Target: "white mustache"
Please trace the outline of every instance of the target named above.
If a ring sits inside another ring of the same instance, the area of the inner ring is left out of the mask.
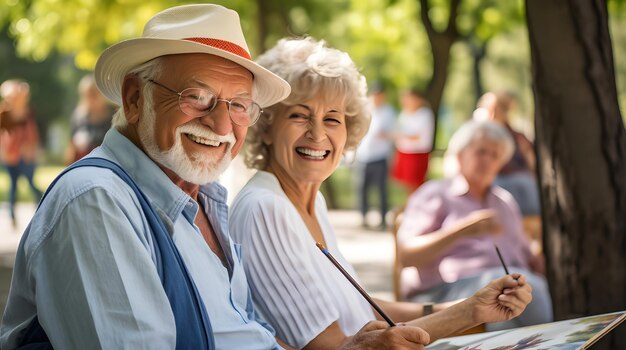
[[[180,134],[191,134],[195,136],[218,142],[234,144],[237,141],[232,131],[226,135],[219,135],[214,132],[210,129],[196,124],[186,124],[177,128],[177,132]]]

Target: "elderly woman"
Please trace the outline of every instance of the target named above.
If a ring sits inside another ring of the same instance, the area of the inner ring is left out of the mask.
[[[259,63],[288,81],[292,87],[291,95],[285,101],[265,109],[266,116],[248,130],[246,164],[259,170],[238,195],[233,204],[230,219],[230,229],[235,241],[241,244],[243,262],[251,285],[253,299],[263,317],[276,329],[278,337],[294,348],[319,349],[335,349],[364,325],[376,317],[372,308],[316,247],[315,242],[321,242],[353,276],[355,272],[338,250],[323,197],[319,191],[321,183],[330,176],[339,163],[345,150],[354,148],[367,130],[369,119],[365,80],[347,54],[325,47],[324,43],[309,38],[298,40],[283,40],[258,59]],[[422,306],[417,304],[380,302],[383,309],[395,320],[424,328],[432,340],[480,323],[509,319],[521,313],[530,299],[530,287],[523,276],[498,278],[469,299],[422,319],[413,320],[422,315]]]
[[[487,281],[502,275],[503,269],[494,248],[494,244],[498,246],[507,265],[526,276],[533,287],[533,301],[522,315],[506,324],[494,325],[487,329],[492,329],[548,322],[552,320],[552,308],[548,289],[544,277],[529,270],[541,270],[542,258],[531,254],[528,241],[523,233],[520,212],[514,199],[508,192],[492,184],[500,169],[511,157],[514,147],[513,140],[503,127],[493,122],[485,121],[474,121],[464,124],[450,139],[448,152],[458,160],[458,174],[449,179],[429,181],[410,196],[398,234],[398,255],[404,267],[401,278],[402,294],[406,300],[442,302],[467,297]]]

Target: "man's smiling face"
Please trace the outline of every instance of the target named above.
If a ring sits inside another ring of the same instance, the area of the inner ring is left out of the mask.
[[[248,70],[230,61],[217,56],[202,54],[182,54],[162,57],[161,66],[163,70],[158,80],[159,85],[152,84],[152,96],[146,96],[143,112],[138,122],[137,132],[145,151],[151,158],[164,167],[169,169],[185,181],[196,184],[204,184],[216,180],[229,164],[231,159],[237,155],[245,139],[247,127],[237,125],[231,122],[227,103],[219,102],[213,111],[202,117],[193,117],[182,112],[179,103],[179,96],[166,88],[176,91],[182,91],[188,88],[205,88],[210,90],[221,99],[230,99],[234,97],[251,97],[252,85],[252,75]]]

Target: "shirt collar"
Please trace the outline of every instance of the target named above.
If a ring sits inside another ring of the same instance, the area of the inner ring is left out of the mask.
[[[202,193],[212,200],[217,202],[221,204],[226,204],[227,196],[227,190],[224,186],[217,182],[212,182],[205,185],[200,186],[200,192]]]
[[[102,144],[103,151],[111,156],[129,175],[137,184],[146,195],[150,198],[151,202],[173,221],[177,219],[184,207],[191,199],[185,192],[173,183],[169,177],[140,149],[126,137],[113,127],[107,133]]]

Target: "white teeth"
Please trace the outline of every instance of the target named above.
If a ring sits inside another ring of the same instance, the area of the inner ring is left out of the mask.
[[[214,146],[216,147],[219,146],[221,142],[204,138],[199,136],[196,136],[191,134],[187,134],[188,137],[193,141],[197,143],[205,145]]]
[[[324,157],[327,153],[327,151],[319,150],[314,150],[306,148],[300,147],[296,147],[296,151],[302,154],[315,158],[319,159],[323,159]]]

